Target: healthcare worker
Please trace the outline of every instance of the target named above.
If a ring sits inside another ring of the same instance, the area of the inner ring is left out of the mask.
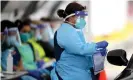
[[[1,31],[1,36],[2,46],[1,44],[2,50],[2,54],[1,59],[2,65],[1,63],[2,67],[2,71],[6,71],[7,66],[8,68],[7,63],[7,58],[10,53],[11,55],[12,53],[13,60],[13,66],[14,68],[17,64],[18,58],[19,58],[21,57],[17,56],[16,51],[14,49],[15,47],[19,47],[21,44],[20,39],[17,28],[13,27],[16,25],[14,23],[8,20],[3,20],[1,23],[2,28]],[[19,77],[18,80],[38,80],[30,76],[26,75]],[[13,52],[11,53],[9,51],[9,50],[13,50]],[[20,70],[20,68],[17,68],[16,66],[16,68]]]
[[[53,22],[55,21],[52,19],[46,18],[42,18],[40,19],[46,27],[45,28],[45,33],[48,35],[44,36],[47,38],[45,40],[49,41],[49,42],[52,46],[53,48],[54,46],[54,39],[53,41],[54,35],[54,28],[57,27],[53,24],[57,24]]]
[[[40,39],[37,40],[37,43],[41,45],[45,51],[46,52],[46,56],[52,59],[53,57],[54,59],[54,47],[50,44],[49,39],[50,41],[49,35],[50,37],[49,33],[49,29],[48,31],[49,24],[46,23],[42,24],[44,23],[37,25],[37,31],[39,36],[40,34]]]
[[[36,60],[40,60],[38,59],[42,60],[47,63],[48,62],[52,59],[46,54],[52,54],[47,51],[50,51],[46,48],[48,47],[47,44],[45,48],[41,45],[45,44],[44,45],[46,44],[44,43],[39,44],[40,41],[42,41],[42,33],[44,33],[43,27],[44,28],[43,24],[41,28],[39,23],[37,26],[37,24],[33,24],[32,22],[31,27],[31,31],[30,32],[32,33],[32,37],[29,41],[28,39],[28,43],[29,43],[33,46],[34,50],[36,53],[35,52],[36,56]]]
[[[13,24],[14,23],[8,20],[4,20],[2,21],[1,22],[1,62],[2,70],[5,71],[6,71],[7,63],[6,65],[7,61],[7,58],[10,53],[9,54],[9,50],[13,47],[13,44],[10,44],[9,41],[11,42],[11,39],[10,41],[11,37],[8,37],[8,31],[7,26],[16,26]],[[13,60],[13,62],[14,62],[14,61]]]
[[[28,20],[26,20],[22,22],[18,27],[20,35],[20,38],[22,42],[22,45],[21,46],[16,48],[17,52],[20,54],[21,58],[21,60],[23,67],[24,70],[32,70],[37,69],[37,67],[35,61],[35,57],[34,52],[31,45],[30,45],[26,43],[30,37],[30,34],[28,33],[30,30],[30,29],[29,25],[28,25],[30,21]]]
[[[43,64],[42,66],[43,62],[37,61],[36,62],[36,57],[33,46],[31,44],[30,45],[28,41],[29,41],[31,37],[30,32],[31,31],[30,24],[27,22],[21,22],[23,23],[19,26],[21,41],[22,39],[22,44],[23,46],[19,48],[18,49],[18,50],[20,53],[22,57],[23,67],[24,65],[24,70],[27,70],[29,73],[29,75],[34,76],[32,77],[39,79],[37,80],[42,80],[43,77],[41,76],[44,74],[49,74],[49,71],[44,68],[42,68]]]
[[[65,10],[59,9],[57,13],[59,17],[64,18],[64,22],[61,25],[59,29],[55,32],[54,41],[55,54],[56,60],[55,68],[51,71],[51,79],[54,80],[95,80],[93,79],[94,75],[92,71],[91,73],[91,69],[93,68],[93,62],[92,58],[93,54],[97,52],[97,48],[101,45],[97,45],[97,44],[92,42],[88,43],[86,43],[83,35],[82,30],[85,26],[86,25],[85,16],[87,16],[87,12],[85,12],[85,7],[80,4],[79,4],[75,2],[68,4]],[[106,45],[104,46],[107,46],[107,42],[106,41],[100,42]],[[77,29],[82,31],[78,32],[77,32]]]
[[[18,27],[20,31],[20,33],[21,39],[24,44],[30,45],[30,49],[31,48],[33,52],[32,56],[34,57],[34,61],[35,61],[39,60],[37,56],[39,55],[40,57],[40,54],[42,58],[44,55],[44,50],[40,47],[42,46],[38,45],[35,39],[36,38],[31,38],[34,36],[31,34],[31,30],[30,23],[31,21],[28,20],[27,22],[27,20],[23,22],[19,20],[18,20],[14,23],[16,23],[16,25],[20,26]],[[38,53],[39,53],[39,54],[38,55]]]

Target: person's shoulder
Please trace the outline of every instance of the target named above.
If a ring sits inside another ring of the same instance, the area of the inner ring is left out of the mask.
[[[66,28],[74,28],[71,24],[67,23],[65,23],[65,22],[60,25]]]
[[[66,33],[65,32],[67,33],[68,32],[72,33],[70,32],[75,32],[76,30],[73,26],[67,23],[62,23],[59,29],[57,30],[60,32]]]

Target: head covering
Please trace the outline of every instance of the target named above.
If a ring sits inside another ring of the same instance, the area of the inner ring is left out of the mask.
[[[21,23],[18,27],[19,31],[26,25],[30,25],[31,21],[30,19],[25,19],[25,20],[21,22]]]
[[[15,24],[12,22],[8,20],[5,20],[1,21],[1,32],[4,32],[7,26],[9,29],[11,27],[15,27]]]
[[[73,3],[68,4],[65,10],[61,9],[60,8],[57,12],[58,16],[62,18],[66,18],[67,16],[76,12],[77,11],[82,11],[86,9],[86,7],[81,5],[81,4],[75,2],[71,2]]]

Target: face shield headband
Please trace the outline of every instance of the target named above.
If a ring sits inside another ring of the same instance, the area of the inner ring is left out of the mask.
[[[67,16],[66,17],[64,20],[64,21],[68,18],[72,16],[82,16],[80,17],[84,16],[82,17],[87,16],[88,16],[88,12],[86,11],[75,11],[75,13],[73,13]]]

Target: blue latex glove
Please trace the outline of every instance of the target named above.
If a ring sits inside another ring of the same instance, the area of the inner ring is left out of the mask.
[[[43,68],[41,67],[45,64],[43,60],[39,60],[41,61],[37,61],[37,63],[36,63],[38,68]]]
[[[108,46],[108,42],[106,41],[101,41],[97,43],[95,44],[97,44],[97,48],[106,48]]]
[[[29,76],[31,76],[39,80],[41,80],[41,75],[42,75],[40,71],[36,70],[28,70]]]
[[[97,53],[101,53],[102,56],[106,56],[107,52],[107,49],[105,48],[101,48],[97,50]]]

